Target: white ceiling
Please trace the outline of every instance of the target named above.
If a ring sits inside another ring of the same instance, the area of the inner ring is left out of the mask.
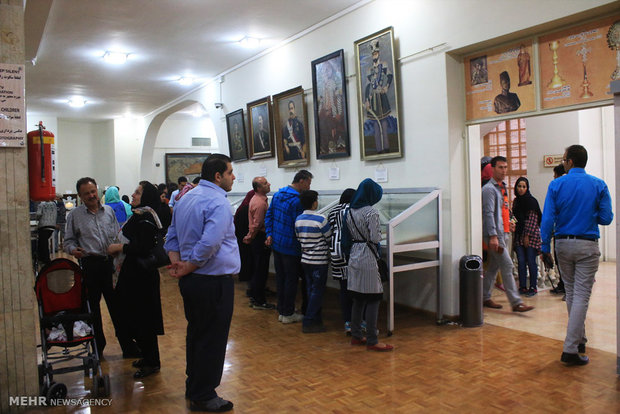
[[[140,116],[151,112],[251,57],[350,7],[355,7],[369,1],[349,0],[27,0],[25,13],[26,51],[26,95],[28,111],[72,119],[101,120],[129,115]],[[125,65],[109,65],[100,58],[106,49],[132,53]],[[244,49],[238,42],[244,35],[263,39],[258,49]],[[82,96],[88,103],[82,108],[72,108],[65,102],[73,95]],[[184,74],[200,79],[198,84],[183,86],[174,81]],[[36,58],[34,67],[29,61]]]

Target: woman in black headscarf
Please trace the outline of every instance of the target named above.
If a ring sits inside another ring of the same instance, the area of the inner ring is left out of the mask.
[[[538,269],[536,261],[536,257],[540,254],[541,245],[540,226],[542,214],[537,200],[531,195],[530,190],[529,182],[526,177],[521,177],[516,181],[515,188],[515,197],[512,208],[513,214],[517,220],[516,227],[513,238],[514,249],[517,255],[518,263],[519,285],[519,292],[528,296],[533,296],[537,294],[537,285]],[[528,291],[527,284],[527,272],[528,268],[530,275],[530,286]]]
[[[112,255],[124,254],[116,286],[116,291],[123,322],[119,329],[134,338],[142,353],[142,359],[133,362],[133,366],[138,368],[133,378],[142,378],[160,371],[160,362],[157,336],[164,333],[161,305],[159,272],[150,259],[153,248],[157,245],[157,235],[162,226],[156,212],[161,202],[157,188],[147,181],[142,181],[132,195],[131,205],[134,213],[124,226],[120,238],[122,243],[110,245],[107,252]]]

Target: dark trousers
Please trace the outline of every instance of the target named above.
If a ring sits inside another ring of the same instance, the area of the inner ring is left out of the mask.
[[[340,287],[340,297],[341,311],[344,322],[351,322],[352,308],[353,301],[348,291],[347,286],[347,279],[339,279]]]
[[[207,401],[218,396],[215,389],[220,385],[225,358],[229,330],[233,312],[234,294],[234,283],[231,276],[206,276],[192,273],[181,278],[179,282],[180,292],[183,298],[185,314],[188,323],[186,341],[186,397],[192,401]]]
[[[303,321],[303,326],[322,325],[322,307],[328,271],[328,264],[316,265],[301,263],[305,273],[307,288],[308,304]]]
[[[527,288],[527,273],[529,269],[530,280],[529,287],[536,289],[537,285],[538,269],[536,261],[537,255],[537,250],[531,247],[526,247],[518,244],[514,249],[517,255],[518,266],[519,286],[522,289]]]
[[[53,233],[55,229],[45,227],[38,229],[38,239],[37,252],[38,258],[41,263],[46,264],[50,262],[49,239]]]
[[[101,357],[106,344],[102,323],[100,305],[101,296],[103,295],[120,345],[122,349],[123,353],[136,353],[135,344],[131,338],[125,335],[119,334],[119,328],[122,315],[118,315],[118,302],[115,292],[113,288],[112,277],[114,270],[111,258],[98,256],[88,256],[81,259],[81,264],[84,271],[85,283],[87,290],[87,296],[89,300],[94,317],[93,323],[95,332],[95,338],[99,354]]]
[[[265,245],[266,236],[264,232],[259,232],[251,243],[251,247],[253,256],[253,272],[250,286],[251,292],[251,296],[257,304],[262,304],[266,303],[265,290],[269,269],[269,262],[271,253],[271,249]]]
[[[137,344],[141,351],[142,357],[146,366],[157,367],[161,366],[160,360],[160,356],[158,346],[158,338],[156,334],[149,334],[147,335],[139,335],[135,336],[135,340]]]
[[[295,310],[295,302],[298,285],[298,280],[302,277],[302,293],[303,297],[302,312],[305,313],[307,305],[307,299],[306,284],[303,270],[301,264],[301,257],[283,254],[274,250],[274,263],[276,272],[277,292],[277,309],[280,315],[289,316],[293,314]]]

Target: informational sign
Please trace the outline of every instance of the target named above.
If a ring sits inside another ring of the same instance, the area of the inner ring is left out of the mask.
[[[543,157],[543,161],[544,167],[549,168],[555,167],[556,166],[562,163],[563,155],[561,154],[559,155],[544,155]]]
[[[384,167],[381,165],[375,169],[375,181],[379,183],[383,183],[388,182],[388,170]]]
[[[610,82],[615,79],[620,79],[620,14],[604,19],[543,36],[538,39],[540,69],[541,95],[541,103],[542,109],[555,108],[613,99],[610,89]]]
[[[337,167],[330,167],[329,170],[329,179],[332,180],[339,180],[340,178],[339,168]]]
[[[532,50],[532,41],[528,40],[508,46],[479,53],[466,57],[464,62],[467,120],[475,120],[516,113],[528,112],[536,110],[535,91],[535,85],[537,81]]]
[[[0,63],[0,147],[21,147],[25,146],[26,131],[25,130],[25,69],[24,65],[7,64]]]

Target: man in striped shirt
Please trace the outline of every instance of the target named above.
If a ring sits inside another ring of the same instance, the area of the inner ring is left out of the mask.
[[[328,270],[330,252],[329,248],[331,236],[331,229],[326,217],[315,212],[318,206],[318,192],[311,190],[300,193],[300,202],[304,210],[302,214],[298,216],[295,222],[295,233],[301,245],[302,255],[301,262],[306,277],[308,297],[308,306],[303,320],[302,331],[306,333],[317,333],[326,331],[322,321],[321,311]]]

